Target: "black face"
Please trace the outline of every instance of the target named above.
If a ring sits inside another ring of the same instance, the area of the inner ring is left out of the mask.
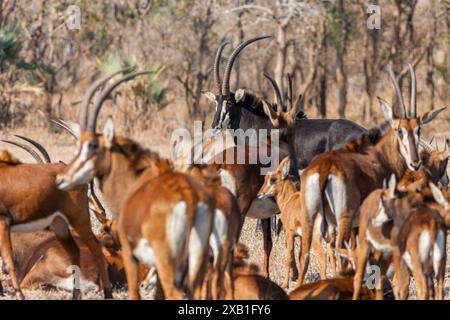
[[[239,127],[240,115],[240,108],[237,104],[235,100],[234,94],[233,93],[229,95],[216,96],[216,110],[211,128],[219,130],[224,128],[231,129],[236,129]]]

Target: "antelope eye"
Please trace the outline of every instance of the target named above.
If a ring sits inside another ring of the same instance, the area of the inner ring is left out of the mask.
[[[276,178],[275,177],[271,177],[269,180],[269,184],[272,185],[276,183]]]
[[[94,151],[98,149],[99,147],[99,146],[98,142],[94,142],[94,141],[90,143],[89,146],[90,150]]]
[[[403,131],[400,127],[397,131],[398,135],[400,139],[403,138]]]

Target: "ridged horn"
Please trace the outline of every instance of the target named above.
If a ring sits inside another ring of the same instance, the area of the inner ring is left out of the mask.
[[[31,144],[42,154],[45,163],[51,163],[51,159],[48,152],[47,151],[41,144],[30,138],[24,136],[18,135],[13,135]]]
[[[29,146],[18,142],[7,140],[1,140],[1,141],[9,144],[14,145],[26,151],[32,156],[35,161],[39,163],[43,163],[44,162],[43,160],[36,151]]]
[[[247,46],[252,43],[263,39],[269,38],[272,36],[259,36],[261,37],[257,37],[249,39],[239,44],[234,50],[230,56],[228,60],[224,75],[224,77],[222,85],[222,94],[225,95],[229,95],[230,93],[230,83],[229,85],[231,73],[233,66],[235,60],[239,53]]]
[[[225,41],[223,42],[222,42],[217,50],[214,63],[213,69],[214,79],[216,90],[218,95],[222,95],[222,89],[220,75],[220,62],[223,50],[229,43],[229,41]]]
[[[275,96],[276,101],[277,109],[278,112],[282,111],[282,100],[283,102],[281,91],[278,85],[274,79],[267,74],[265,72],[264,75],[270,82],[273,88]]]
[[[99,87],[103,85],[112,78],[117,75],[128,70],[129,70],[129,68],[125,68],[113,73],[109,75],[107,75],[95,81],[88,89],[83,98],[82,103],[80,109],[80,117],[79,122],[81,131],[85,131],[87,123],[88,119],[88,110],[90,101]]]
[[[94,105],[92,111],[88,124],[87,129],[95,134],[96,125],[98,116],[104,101],[115,88],[122,83],[132,79],[140,75],[148,74],[153,71],[138,71],[140,72],[135,72],[127,75],[115,81],[102,91],[98,98],[94,101]]]
[[[402,94],[400,88],[393,71],[392,67],[392,63],[391,61],[388,65],[388,72],[396,92],[398,98],[399,106],[399,117],[404,118],[406,118],[406,111],[404,103]]]
[[[410,69],[411,81],[411,89],[410,108],[410,116],[411,118],[415,118],[417,113],[416,102],[416,77],[415,72],[413,66],[409,63],[408,62],[409,71]]]

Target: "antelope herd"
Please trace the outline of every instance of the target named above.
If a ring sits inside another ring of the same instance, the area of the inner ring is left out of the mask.
[[[447,163],[450,156],[449,141],[445,139],[443,151],[421,137],[421,128],[437,117],[445,108],[429,111],[422,115],[417,113],[415,72],[410,64],[411,87],[408,111],[399,85],[390,64],[387,69],[395,91],[398,108],[394,109],[383,99],[378,99],[385,122],[368,130],[349,120],[309,119],[303,111],[304,96],[295,93],[291,77],[287,75],[287,95],[270,75],[264,74],[273,88],[275,101],[270,102],[243,89],[230,92],[230,78],[235,60],[246,46],[270,37],[264,36],[250,39],[238,45],[231,53],[221,81],[220,66],[222,53],[228,42],[221,43],[217,51],[212,70],[216,92],[204,92],[205,97],[214,102],[216,111],[212,125],[214,133],[202,142],[203,150],[211,150],[219,134],[257,129],[259,144],[242,146],[235,135],[233,143],[200,158],[194,156],[195,145],[186,147],[186,141],[174,141],[172,159],[166,159],[128,138],[116,135],[112,119],[108,118],[101,133],[97,131],[97,123],[102,106],[113,90],[122,83],[148,73],[122,70],[100,78],[89,87],[81,102],[79,123],[52,120],[77,139],[77,153],[69,163],[53,162],[43,146],[29,137],[15,136],[20,140],[2,140],[29,152],[37,163],[23,163],[6,150],[0,152],[0,246],[3,276],[8,276],[17,299],[24,299],[23,289],[50,287],[72,291],[73,298],[78,299],[88,290],[102,290],[105,298],[112,298],[113,286],[128,285],[129,299],[141,299],[141,291],[155,288],[154,299],[408,299],[410,283],[414,278],[418,299],[443,299],[446,262],[446,238],[450,217]],[[251,252],[239,241],[245,218],[261,219],[265,255],[263,268],[248,262]],[[272,224],[277,216],[285,235],[285,274],[281,286],[270,280],[269,264],[272,247]],[[319,259],[321,280],[305,283],[311,248]],[[279,154],[279,163],[266,163],[260,159],[262,145]],[[111,214],[110,219],[94,191],[94,179]],[[91,225],[90,211],[100,223],[100,230],[95,234]],[[254,157],[257,161],[240,163],[237,159],[240,152],[247,159]],[[77,280],[70,272],[77,265],[81,273]],[[289,281],[297,281],[297,287],[288,294]],[[295,255],[295,239],[300,238],[298,260]],[[273,141],[271,133],[279,132],[279,140]],[[0,283],[0,295],[4,292],[6,282]]]

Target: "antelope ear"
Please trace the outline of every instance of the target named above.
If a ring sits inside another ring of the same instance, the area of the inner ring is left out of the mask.
[[[287,178],[289,174],[290,170],[290,160],[288,159],[286,160],[285,160],[282,166],[281,175],[281,179],[283,180]]]
[[[395,198],[396,182],[396,178],[394,174],[392,174],[389,180],[389,195],[391,199]]]
[[[244,100],[246,95],[245,90],[246,89],[238,89],[235,93],[235,100],[238,104],[239,102]]]
[[[421,124],[425,124],[430,122],[441,112],[447,108],[445,107],[438,109],[429,111],[424,114],[420,117],[420,122]]]
[[[290,117],[294,120],[296,119],[298,115],[303,109],[304,103],[304,99],[305,101],[304,95],[300,94],[297,99],[295,105],[289,112]]]
[[[392,109],[390,105],[383,99],[379,97],[377,97],[379,101],[382,112],[385,119],[391,126],[393,125],[394,117]]]
[[[215,94],[209,91],[205,91],[207,92],[202,92],[202,93],[206,98],[212,102],[216,102],[216,98]]]
[[[106,147],[109,148],[112,146],[114,139],[115,134],[114,131],[114,125],[112,119],[109,117],[106,122],[103,130],[103,134],[105,141]]]
[[[271,121],[273,125],[276,125],[277,115],[275,111],[265,100],[262,100],[263,107],[264,113],[268,116]]]
[[[441,190],[437,187],[434,183],[430,182],[429,185],[432,192],[434,198],[436,202],[444,208],[447,209],[448,207],[448,202]]]

